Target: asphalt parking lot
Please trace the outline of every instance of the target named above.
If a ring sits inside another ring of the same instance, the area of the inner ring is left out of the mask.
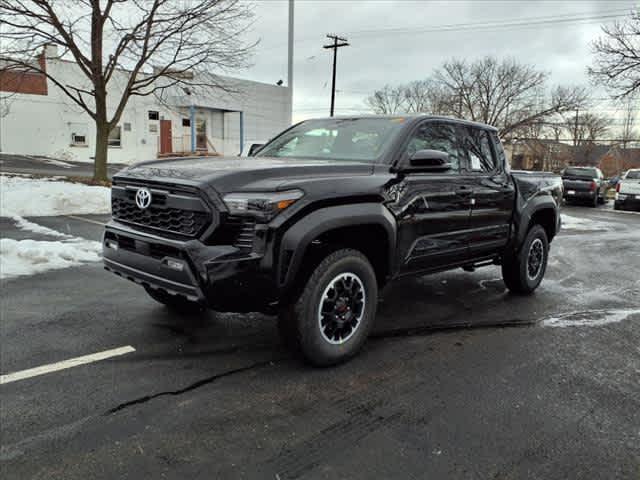
[[[0,371],[3,375],[115,348],[132,347],[133,351],[116,357],[0,385],[0,475],[3,479],[52,478],[274,478],[370,479],[375,478],[492,478],[496,479],[615,478],[640,479],[640,216],[601,208],[566,207],[563,213],[589,222],[577,229],[565,229],[552,245],[547,276],[534,296],[520,297],[506,293],[498,268],[490,267],[470,274],[461,270],[399,282],[388,290],[379,309],[375,332],[362,353],[350,363],[332,369],[313,369],[299,363],[281,346],[272,316],[205,313],[184,319],[150,300],[141,288],[104,271],[98,263],[6,280],[1,283]],[[99,240],[104,216],[29,218],[34,223],[85,238]],[[25,234],[5,218],[0,224],[3,238],[25,238]]]

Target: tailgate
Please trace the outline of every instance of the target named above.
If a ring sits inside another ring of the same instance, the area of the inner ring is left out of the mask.
[[[563,178],[563,185],[565,191],[571,190],[578,191],[592,191],[592,185],[593,179],[577,178]]]
[[[620,188],[619,192],[625,194],[633,194],[640,195],[640,180],[632,179],[626,179],[621,181]]]

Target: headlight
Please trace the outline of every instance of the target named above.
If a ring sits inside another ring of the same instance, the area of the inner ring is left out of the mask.
[[[271,220],[279,213],[287,208],[304,195],[303,191],[297,190],[291,190],[282,192],[230,193],[223,198],[224,202],[232,215],[249,215],[267,221]]]
[[[616,193],[616,199],[619,200],[626,200],[627,196],[626,194]]]

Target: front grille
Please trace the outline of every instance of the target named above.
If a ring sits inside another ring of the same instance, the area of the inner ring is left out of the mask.
[[[255,220],[251,218],[246,218],[237,216],[227,215],[216,232],[215,232],[210,241],[211,245],[232,245],[244,251],[251,251],[253,247],[253,243],[255,234]]]
[[[151,204],[145,209],[139,208],[135,202],[136,187],[114,185],[112,191],[112,216],[118,221],[150,229],[191,237],[195,237],[201,234],[207,226],[211,224],[211,213],[199,197],[192,195],[176,194],[166,191],[151,189],[152,195]]]

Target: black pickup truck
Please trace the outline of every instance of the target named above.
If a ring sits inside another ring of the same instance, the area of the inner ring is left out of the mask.
[[[565,202],[583,202],[593,207],[597,207],[597,205],[606,203],[606,193],[607,183],[600,169],[595,167],[567,167],[562,173],[562,177]]]
[[[282,340],[314,365],[329,365],[343,361],[358,352],[371,329],[381,288],[399,277],[459,268],[471,271],[484,265],[501,265],[504,281],[511,291],[523,294],[534,292],[544,276],[551,241],[559,230],[562,187],[559,177],[547,174],[511,173],[495,129],[486,125],[433,116],[375,116],[309,120],[290,127],[249,158],[180,158],[139,163],[114,175],[112,191],[112,217],[104,235],[104,268],[143,286],[152,298],[174,309],[210,308],[218,311],[279,313]]]

